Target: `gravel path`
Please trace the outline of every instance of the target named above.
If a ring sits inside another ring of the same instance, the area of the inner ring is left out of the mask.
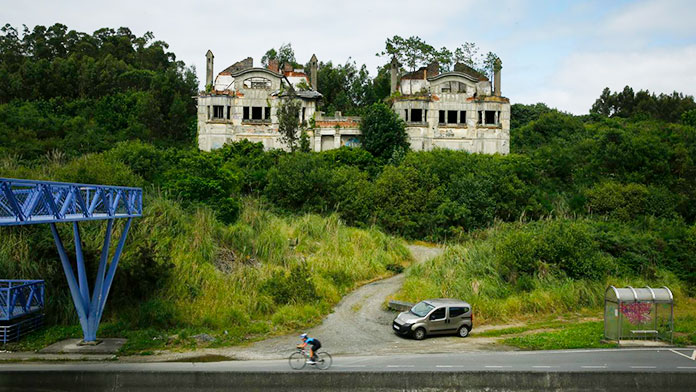
[[[331,314],[326,317],[321,325],[306,331],[311,336],[321,340],[323,349],[333,354],[383,355],[388,354],[458,352],[474,350],[500,350],[505,348],[495,344],[495,339],[469,337],[464,339],[452,336],[431,337],[423,341],[417,341],[400,337],[392,332],[391,323],[397,313],[383,309],[384,299],[400,290],[406,275],[402,273],[386,279],[366,284],[344,297]],[[299,342],[299,336],[295,334],[271,338],[243,347],[198,350],[194,352],[165,354],[166,358],[157,355],[158,360],[179,359],[204,355],[217,355],[239,359],[273,359],[286,358]],[[414,245],[408,245],[416,263],[421,263],[441,254],[443,248]]]

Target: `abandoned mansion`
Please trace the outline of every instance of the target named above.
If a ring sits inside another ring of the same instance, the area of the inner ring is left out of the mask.
[[[244,139],[262,143],[265,149],[286,148],[280,138],[277,112],[280,100],[284,98],[284,84],[292,84],[301,103],[300,122],[306,124],[311,147],[315,151],[360,145],[360,117],[343,117],[339,111],[329,118],[316,109],[323,95],[317,89],[318,62],[316,56],[311,57],[309,77],[302,69],[293,69],[288,64],[281,70],[276,61],[270,61],[267,68],[254,67],[252,58],[248,58],[225,68],[213,79],[213,53],[209,50],[206,54],[206,91],[199,93],[197,119],[199,149],[208,151],[222,147],[225,143]],[[399,75],[400,66],[394,58],[390,64],[391,79],[391,107],[405,122],[411,148],[416,151],[440,148],[490,154],[509,154],[510,100],[501,96],[499,63],[492,85],[488,78],[463,64],[456,64],[453,71],[440,73],[438,64],[434,63],[413,72]]]

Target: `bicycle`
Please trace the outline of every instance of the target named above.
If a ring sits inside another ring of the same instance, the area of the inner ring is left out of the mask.
[[[296,351],[289,356],[289,364],[292,369],[297,370],[303,369],[307,365],[310,355],[308,351],[299,347]],[[314,364],[310,363],[310,365],[314,365],[321,370],[325,370],[329,368],[332,364],[332,357],[328,352],[323,351],[315,353],[316,360]]]

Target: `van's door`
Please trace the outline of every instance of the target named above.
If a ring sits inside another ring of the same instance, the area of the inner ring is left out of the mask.
[[[465,324],[471,327],[469,311],[469,308],[464,306],[456,307],[453,306],[448,308],[448,321],[449,327],[448,327],[451,331],[455,331],[459,329],[459,327]]]
[[[430,313],[428,320],[428,327],[429,333],[441,333],[446,331],[448,327],[447,320],[446,307],[437,308]]]

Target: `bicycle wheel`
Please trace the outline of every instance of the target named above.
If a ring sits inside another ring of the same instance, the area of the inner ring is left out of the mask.
[[[300,352],[296,352],[292,354],[291,354],[289,358],[289,364],[291,368],[295,370],[299,370],[305,367],[306,365],[306,357]]]
[[[332,358],[330,354],[326,352],[320,352],[316,354],[317,360],[316,364],[317,368],[321,370],[325,370],[332,366]]]

